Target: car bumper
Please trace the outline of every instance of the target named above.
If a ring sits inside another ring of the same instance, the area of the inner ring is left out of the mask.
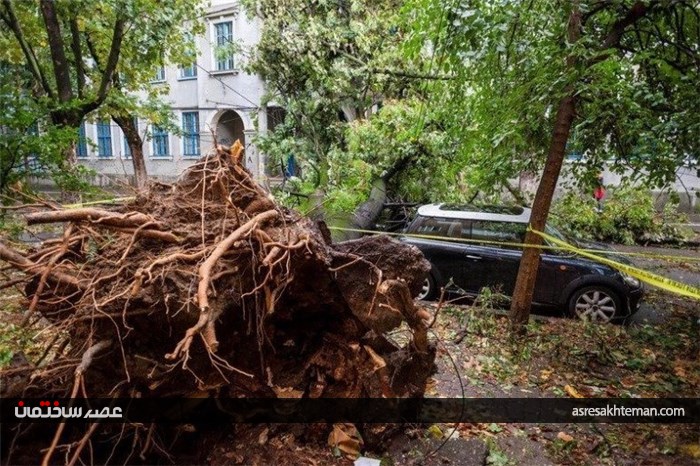
[[[627,296],[628,311],[628,315],[631,315],[635,313],[639,310],[645,292],[643,285],[638,288],[634,289],[628,291]]]

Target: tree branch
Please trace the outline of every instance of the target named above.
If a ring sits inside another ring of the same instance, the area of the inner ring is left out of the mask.
[[[103,73],[101,62],[95,48],[94,44],[92,40],[87,32],[84,33],[85,37],[87,46],[90,53],[91,57],[95,63],[95,67],[97,68],[98,72]]]
[[[97,67],[102,76],[97,96],[94,100],[85,104],[81,107],[81,111],[86,114],[100,106],[104,101],[110,88],[114,83],[114,77],[119,60],[126,21],[122,13],[119,12],[116,19],[113,30],[112,41],[109,54],[104,69],[100,69],[101,65],[97,52],[89,36],[86,33],[86,42]]]
[[[649,2],[649,6],[642,1],[636,1],[627,12],[625,16],[617,20],[612,27],[602,45],[603,51],[618,46],[623,35],[627,27],[635,23],[644,16],[652,9],[658,5],[658,1]]]
[[[378,74],[415,79],[428,80],[454,80],[456,76],[415,73],[408,72],[395,70],[383,69],[375,69],[371,71]]]
[[[75,15],[70,18],[69,23],[72,39],[71,46],[75,61],[78,89],[77,87],[79,97],[83,97],[83,92],[85,85],[85,73],[82,52],[79,28],[76,15]]]
[[[112,77],[115,72],[118,63],[121,50],[121,46],[124,34],[125,20],[121,12],[118,15],[114,26],[111,47],[102,77],[97,99],[98,99],[99,103],[103,102],[106,97],[107,92],[112,83]]]
[[[73,97],[73,93],[70,78],[70,71],[65,53],[63,40],[59,22],[55,7],[55,3],[51,0],[40,0],[41,10],[46,29],[54,72],[59,100],[62,102],[69,102]]]
[[[26,40],[23,31],[14,11],[11,0],[1,0],[7,15],[0,14],[0,17],[13,32],[25,56],[29,68],[35,78],[41,85],[44,91],[49,97],[53,98],[53,91],[40,67],[33,50]]]

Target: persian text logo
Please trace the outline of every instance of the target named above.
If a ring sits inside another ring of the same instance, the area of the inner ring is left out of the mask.
[[[25,406],[24,401],[19,401],[15,409],[15,416],[20,419],[26,418],[35,419],[47,419],[51,418],[58,419],[76,418],[91,419],[118,418],[122,418],[122,409],[119,407],[105,407],[101,409],[90,409],[83,415],[83,407],[61,406],[58,401],[54,401],[53,404],[49,401],[40,401],[38,407]]]

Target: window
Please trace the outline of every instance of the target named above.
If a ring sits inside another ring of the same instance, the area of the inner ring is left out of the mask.
[[[97,122],[98,156],[101,157],[112,157],[112,151],[111,128],[110,120],[101,120]]]
[[[196,156],[200,155],[199,118],[198,112],[183,112],[182,115],[183,142],[184,142],[183,153],[184,156]]]
[[[186,65],[188,66],[182,65],[180,67],[180,79],[193,79],[197,77],[197,70],[196,63],[192,63],[194,64]]]
[[[165,81],[165,67],[161,64],[156,70],[154,78],[152,82],[160,82]]]
[[[433,236],[440,236],[454,238],[465,238],[469,236],[469,221],[465,220],[444,218],[428,217],[417,217],[408,229],[409,233]]]
[[[165,157],[169,156],[168,133],[165,129],[154,124],[152,130],[153,152],[153,157]]]
[[[230,50],[230,46],[233,42],[232,21],[215,24],[216,40],[216,71],[233,70],[233,54]]]
[[[509,222],[472,221],[472,238],[476,240],[510,242],[523,243],[526,231],[526,224],[521,223]]]
[[[76,154],[78,158],[87,158],[88,156],[87,143],[85,127],[84,121],[79,128],[79,134],[76,149]]]

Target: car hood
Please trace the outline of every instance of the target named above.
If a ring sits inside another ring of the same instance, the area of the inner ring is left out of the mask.
[[[616,254],[616,249],[610,245],[606,243],[597,242],[591,241],[580,241],[580,240],[575,243],[579,248],[584,249],[596,251],[600,251],[603,256],[612,260],[625,264],[631,265],[633,264],[625,255]]]

